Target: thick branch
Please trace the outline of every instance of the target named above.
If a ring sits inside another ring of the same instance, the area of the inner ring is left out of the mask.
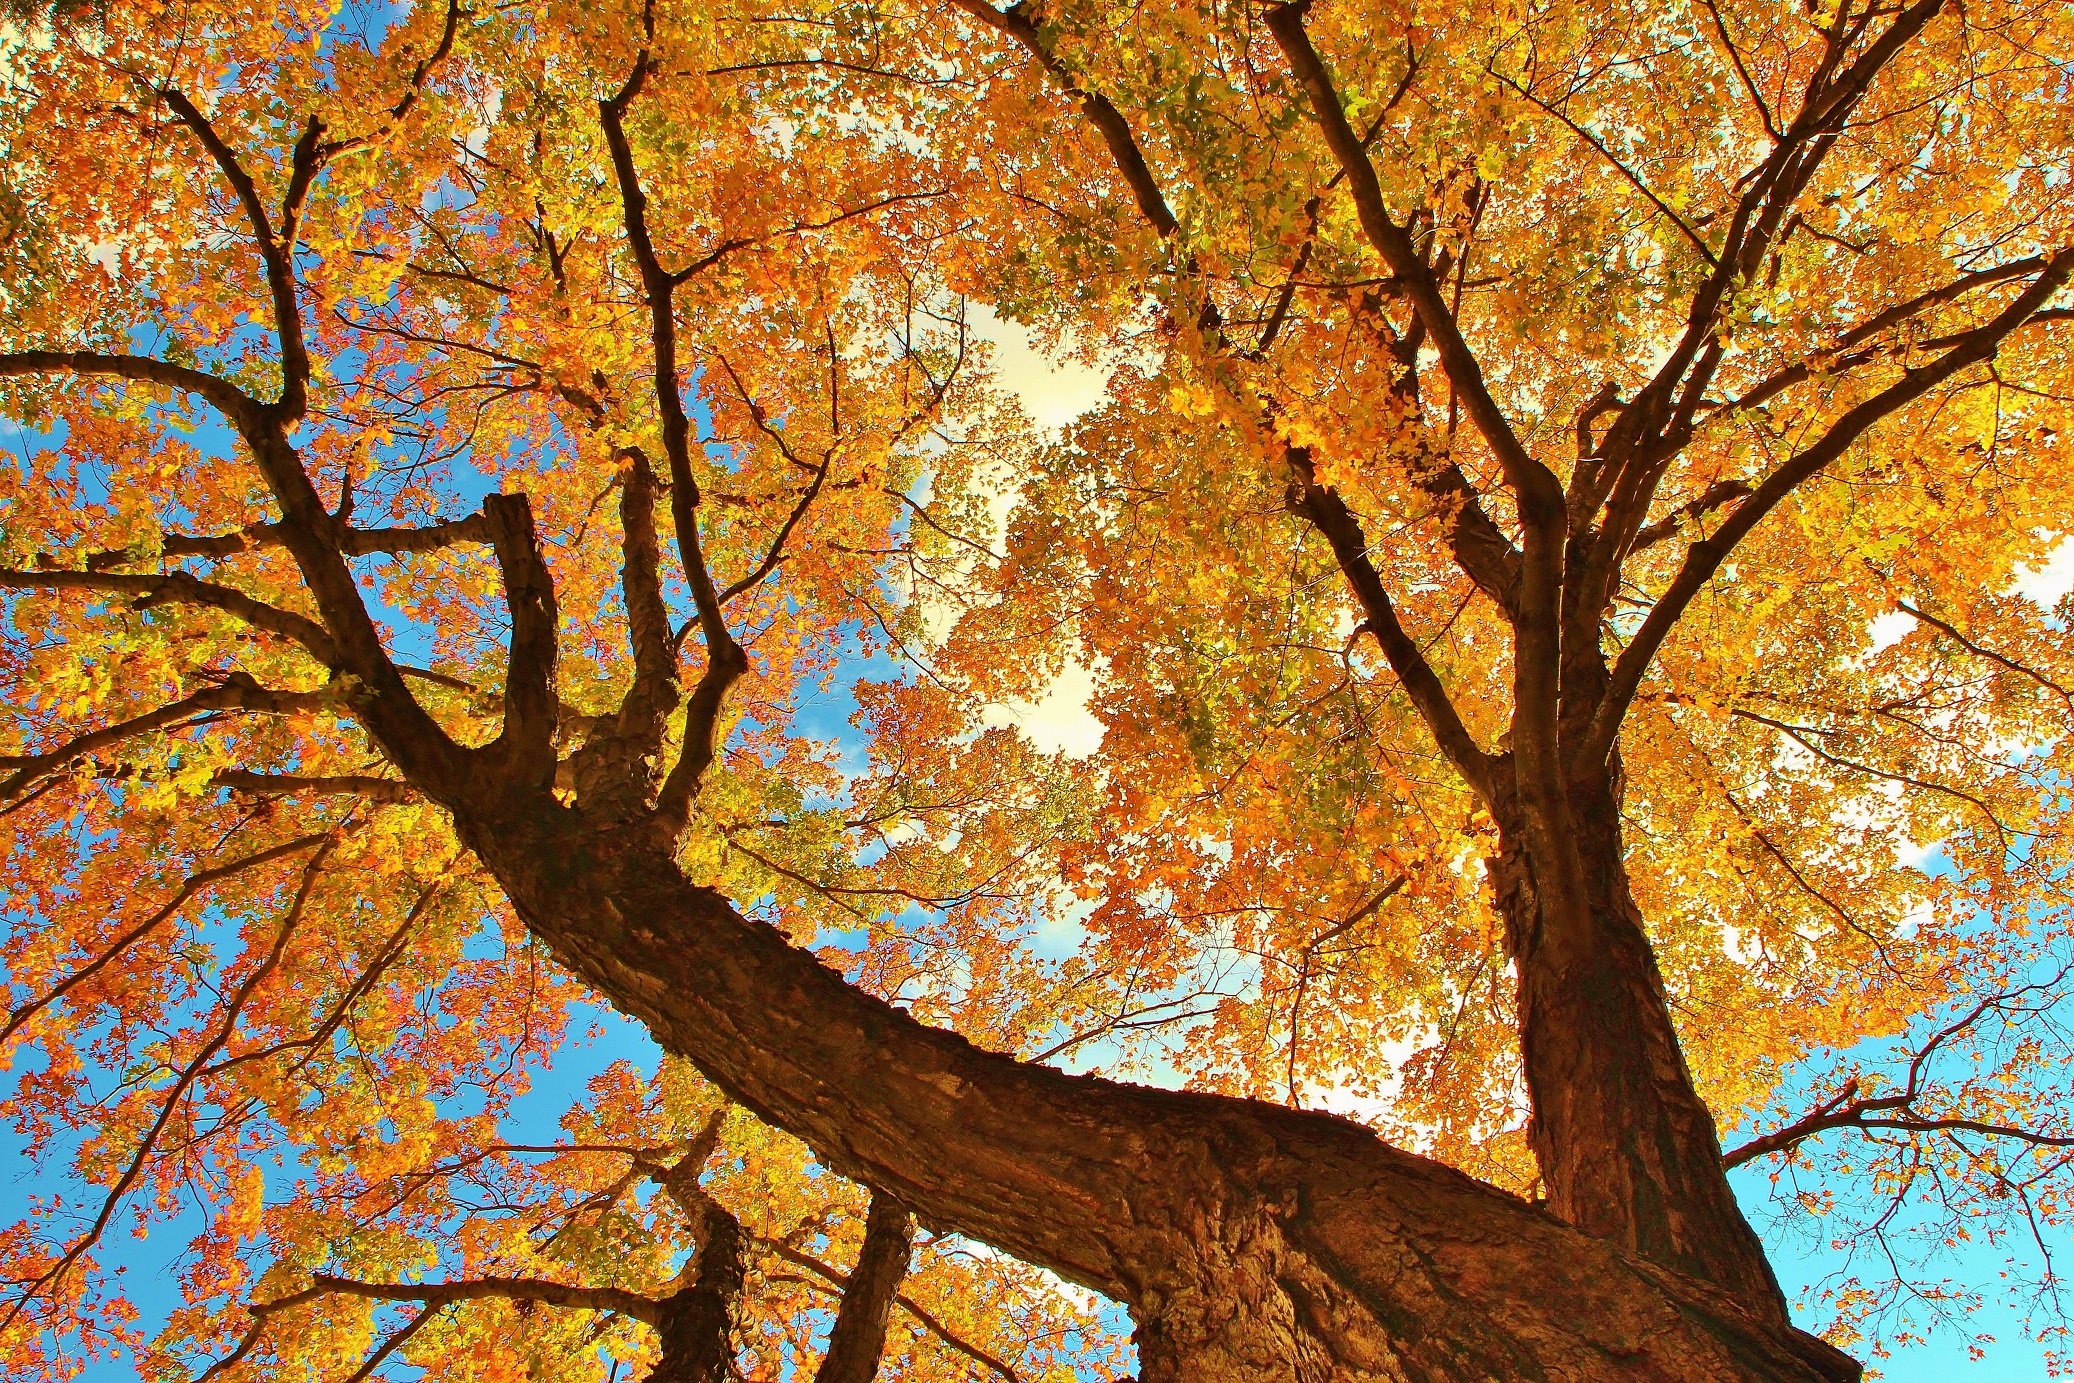
[[[491,751],[501,755],[509,768],[536,783],[551,782],[554,770],[553,740],[560,703],[555,690],[558,620],[553,583],[538,550],[529,503],[525,494],[495,494],[484,497],[482,516],[502,574],[506,603],[512,626],[505,683],[503,728]]]
[[[1304,1282],[1338,1310],[1380,1322],[1400,1311],[1421,1322],[1418,1338],[1390,1336],[1389,1350],[1498,1377],[1521,1376],[1532,1362],[1579,1350],[1605,1362],[1598,1375],[1677,1376],[1666,1351],[1676,1349],[1686,1376],[1842,1378],[1838,1357],[1743,1311],[1714,1289],[1651,1266],[1442,1166],[1392,1148],[1352,1123],[1251,1102],[1140,1088],[1048,1070],[978,1049],[863,992],[681,873],[665,840],[574,813],[547,798],[506,802],[493,819],[457,812],[458,830],[499,879],[526,925],[577,973],[759,1117],[806,1140],[830,1170],[899,1198],[934,1228],[968,1235],[1148,1311],[1209,1286],[1197,1254],[1207,1213],[1244,1243],[1264,1233],[1316,1271]],[[1567,1283],[1626,1303],[1619,1345]]]
[[[417,794],[410,783],[401,779],[362,774],[281,774],[232,769],[224,769],[212,774],[211,785],[233,792],[259,796],[281,796],[299,794],[356,796],[379,804],[396,804],[414,800]]]
[[[1334,490],[1316,484],[1307,451],[1291,447],[1290,504],[1325,536],[1362,610],[1366,624],[1448,761],[1487,804],[1491,800],[1494,758],[1476,743],[1422,652],[1402,627],[1391,599],[1368,552],[1367,540],[1360,522]]]
[[[1163,240],[1173,237],[1180,225],[1120,111],[1103,95],[1081,86],[1044,38],[1028,7],[1020,2],[1002,11],[983,0],[953,0],[959,9],[1018,44],[1034,58],[1068,95],[1078,100],[1087,119],[1094,125],[1143,217]]]
[[[1417,315],[1433,341],[1442,366],[1470,418],[1493,451],[1518,498],[1530,528],[1562,513],[1561,486],[1553,472],[1529,455],[1499,408],[1434,276],[1409,235],[1389,214],[1376,173],[1361,139],[1348,121],[1327,68],[1311,43],[1302,19],[1309,0],[1276,6],[1267,12],[1268,26],[1305,91],[1328,146],[1347,179],[1364,233],[1409,295]]]
[[[192,557],[219,559],[250,551],[283,547],[285,542],[280,524],[256,523],[234,532],[208,535],[164,534],[155,554],[133,549],[109,549],[88,553],[84,565],[88,571],[108,570],[135,562]],[[338,549],[347,556],[441,551],[462,543],[489,543],[488,527],[481,513],[427,525],[368,528],[340,527],[336,533]]]
[[[724,1110],[712,1116],[688,1152],[669,1168],[648,1169],[666,1192],[683,1208],[697,1226],[700,1242],[685,1285],[658,1304],[656,1323],[661,1339],[661,1357],[646,1383],[729,1383],[739,1300],[745,1279],[744,1232],[738,1219],[702,1188],[699,1175],[717,1142]]]
[[[1917,35],[1942,6],[1944,0],[1916,0],[1847,67],[1843,62],[1858,30],[1845,31],[1841,12],[1796,119],[1777,139],[1769,155],[1738,184],[1746,189],[1733,207],[1713,271],[1693,297],[1681,337],[1650,381],[1622,411],[1607,439],[1605,453],[1612,461],[1595,473],[1578,511],[1588,517],[1605,505],[1607,517],[1572,581],[1575,587],[1573,638],[1595,631],[1635,529],[1641,528],[1669,457],[1685,444],[1713,377],[1727,353],[1718,329],[1722,304],[1754,276],[1789,221],[1789,213],[1835,145],[1844,124],[1886,65]],[[1588,759],[1599,751],[1595,740],[1584,748]]]
[[[235,424],[242,427],[255,421],[265,405],[233,384],[206,372],[151,358],[86,351],[29,351],[0,353],[0,377],[47,376],[65,374],[114,378],[155,384],[192,393],[208,402]]]
[[[1303,88],[1330,150],[1347,178],[1363,231],[1407,293],[1460,404],[1495,455],[1516,500],[1525,539],[1514,619],[1514,701],[1512,723],[1514,768],[1529,837],[1542,864],[1540,886],[1550,897],[1554,917],[1570,916],[1585,895],[1565,793],[1558,733],[1562,652],[1562,589],[1567,510],[1563,488],[1555,473],[1528,453],[1488,388],[1480,366],[1432,272],[1407,231],[1390,216],[1368,151],[1348,120],[1329,74],[1302,22],[1309,0],[1297,0],[1268,10],[1267,25]]]
[[[698,526],[700,492],[690,464],[690,426],[679,387],[673,293],[680,279],[662,266],[647,223],[647,201],[624,127],[624,115],[643,87],[654,62],[644,48],[629,79],[618,93],[598,105],[620,197],[628,244],[640,274],[648,310],[654,367],[654,385],[670,482],[670,503],[681,563],[690,589],[706,651],[706,667],[689,700],[683,748],[658,797],[657,815],[667,828],[680,828],[689,815],[690,802],[717,752],[718,719],[727,693],[747,668],[747,657],[726,626],[720,596],[703,556]]]
[[[565,1309],[615,1312],[654,1326],[660,1312],[654,1299],[621,1289],[577,1286],[540,1279],[494,1276],[471,1280],[421,1284],[372,1282],[320,1273],[312,1275],[312,1287],[298,1293],[254,1306],[254,1314],[274,1314],[328,1293],[381,1301],[410,1301],[436,1305],[491,1299],[533,1301]]]
[[[864,1238],[857,1265],[850,1275],[824,1357],[815,1377],[815,1383],[873,1383],[882,1356],[889,1315],[910,1262],[912,1221],[906,1207],[890,1197],[874,1193],[867,1212]]]
[[[318,149],[324,126],[312,116],[291,153],[289,186],[284,197],[278,233],[252,178],[206,117],[177,88],[162,91],[162,99],[199,140],[233,190],[259,248],[273,305],[278,345],[282,355],[283,380],[281,397],[269,411],[289,422],[300,418],[307,406],[307,389],[311,368],[303,331],[291,258],[302,204],[321,163]]]
[[[649,808],[668,715],[679,705],[678,656],[662,591],[660,546],[655,520],[656,483],[647,455],[634,446],[623,451],[624,475],[620,478],[621,585],[634,668],[631,685],[615,716],[596,725],[571,763],[580,799],[630,817]]]
[[[994,1373],[1008,1383],[1020,1383],[1020,1376],[1014,1367],[953,1331],[939,1318],[904,1293],[896,1292],[892,1300],[927,1331],[946,1346]],[[846,1301],[852,1278],[834,1266],[779,1240],[762,1240],[762,1247],[784,1260],[808,1271],[826,1283]]]

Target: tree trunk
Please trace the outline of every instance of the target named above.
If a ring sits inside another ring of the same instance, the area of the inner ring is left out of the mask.
[[[1754,1313],[1784,1322],[1785,1303],[1758,1238],[1741,1214],[1724,1174],[1716,1122],[1695,1092],[1667,1006],[1660,971],[1629,888],[1622,847],[1617,797],[1609,774],[1572,791],[1570,805],[1574,844],[1584,866],[1587,905],[1566,918],[1545,904],[1524,836],[1501,801],[1499,856],[1491,865],[1519,981],[1519,1016],[1525,1072],[1533,1110],[1531,1136],[1553,1213],[1587,1233],[1728,1291]]]
[[[854,988],[778,935],[682,877],[661,834],[587,819],[540,794],[488,794],[458,816],[462,835],[502,882],[522,918],[571,968],[761,1118],[804,1139],[830,1168],[899,1198],[936,1230],[966,1234],[1126,1303],[1133,1310],[1146,1383],[1174,1380],[1475,1379],[1848,1380],[1859,1376],[1854,1362],[1708,1283],[1660,1267],[1500,1191],[1385,1143],[1351,1122],[1266,1104],[1075,1077],[980,1050]]]
[[[745,1276],[741,1227],[734,1217],[717,1207],[702,1217],[701,1238],[690,1282],[659,1304],[660,1357],[644,1383],[728,1383],[733,1358],[736,1311]]]
[[[906,1207],[883,1193],[873,1193],[868,1209],[859,1260],[846,1281],[826,1353],[815,1376],[815,1383],[871,1383],[878,1373],[890,1314],[911,1257],[911,1217]]]

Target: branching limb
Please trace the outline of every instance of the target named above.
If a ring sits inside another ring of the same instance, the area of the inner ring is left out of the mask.
[[[319,1273],[312,1275],[312,1286],[304,1291],[254,1306],[255,1313],[275,1314],[329,1293],[379,1301],[409,1301],[438,1305],[489,1299],[532,1301],[567,1309],[613,1312],[653,1325],[657,1315],[655,1300],[623,1289],[578,1286],[539,1279],[495,1276],[469,1280],[422,1284],[380,1283]]]
[[[332,837],[329,832],[305,835],[218,866],[200,870],[188,876],[170,900],[120,936],[104,950],[37,998],[24,1003],[10,1014],[4,1027],[0,1027],[0,1046],[4,1046],[31,1018],[60,1000],[78,986],[92,978],[175,915],[188,901],[214,884],[291,855],[322,845]]]
[[[1864,1096],[1857,1076],[1847,1079],[1837,1092],[1807,1113],[1772,1132],[1756,1137],[1724,1154],[1724,1165],[1732,1168],[1764,1156],[1789,1151],[1818,1134],[1838,1129],[1887,1130],[1910,1132],[1970,1132],[2043,1148],[2074,1148],[2074,1135],[1925,1110],[1920,1107],[1928,1092],[1930,1065],[1941,1049],[1967,1038],[1986,1019],[2036,1011],[2053,1003],[2053,992],[2069,972],[2065,968],[2050,978],[1987,996],[1952,1022],[1933,1032],[1912,1055],[1902,1086],[1888,1095]]]
[[[1366,536],[1359,520],[1333,490],[1315,484],[1307,451],[1291,447],[1290,504],[1325,536],[1364,614],[1366,625],[1447,759],[1473,790],[1489,802],[1496,760],[1475,741],[1421,650],[1401,625],[1393,603],[1369,555]]]
[[[271,632],[299,644],[321,664],[335,671],[342,670],[343,654],[327,629],[311,619],[260,601],[228,587],[201,580],[185,572],[154,574],[129,574],[59,570],[0,570],[0,590],[78,590],[130,596],[137,609],[162,604],[184,604],[218,609],[255,628]]]
[[[722,606],[756,586],[783,560],[785,547],[797,525],[821,493],[832,466],[837,443],[832,439],[817,466],[800,458],[783,431],[771,425],[767,411],[751,397],[731,365],[723,355],[721,363],[753,423],[795,468],[808,472],[811,479],[773,539],[764,557],[754,569],[719,593]],[[831,427],[839,439],[840,430],[836,404],[838,353],[832,340],[828,342],[831,410]],[[939,400],[947,385],[934,391]]]
[[[1795,489],[1839,458],[1866,431],[1960,371],[1992,357],[2003,338],[2030,318],[2074,275],[2074,247],[2057,251],[2033,283],[1994,317],[1930,363],[1905,370],[1902,377],[1845,413],[1817,440],[1773,472],[1731,512],[1714,534],[1692,545],[1680,569],[1616,662],[1586,748],[1591,763],[1609,755],[1627,708],[1664,639],[1738,543]]]
[[[316,117],[308,118],[290,154],[288,180],[276,221],[235,153],[196,106],[179,90],[167,89],[158,95],[200,142],[239,202],[262,260],[271,300],[282,373],[282,390],[276,402],[232,416],[282,513],[280,531],[337,649],[331,665],[358,676],[366,692],[360,706],[369,728],[388,749],[449,795],[476,786],[461,767],[466,756],[414,699],[388,654],[343,554],[340,535],[345,523],[326,508],[288,435],[307,410],[311,372],[294,268],[294,251],[305,201],[324,163],[339,146],[324,141],[325,127]]]
[[[1181,228],[1123,115],[1105,95],[1083,88],[1045,40],[1031,12],[1020,2],[1002,11],[983,0],[952,0],[960,10],[1010,39],[1031,54],[1066,94],[1079,101],[1084,115],[1100,134],[1121,177],[1129,188],[1141,214],[1163,241],[1172,237]]]
[[[1021,1383],[1020,1376],[1013,1366],[960,1336],[932,1313],[904,1293],[895,1293],[894,1302],[926,1330],[949,1348],[987,1369],[1008,1383]],[[845,1292],[850,1285],[851,1275],[780,1240],[759,1240],[762,1247],[776,1256],[805,1270],[826,1283],[837,1293]]]
[[[14,771],[0,781],[0,801],[11,800],[44,775],[99,750],[142,737],[207,711],[239,710],[278,715],[315,708],[325,702],[325,692],[284,692],[262,687],[247,674],[235,671],[218,686],[208,687],[142,715],[80,735],[53,749],[29,755],[0,755],[0,768]]]
[[[503,729],[489,751],[503,760],[507,770],[542,786],[552,781],[555,761],[552,747],[560,704],[555,689],[559,624],[553,583],[538,549],[529,502],[524,494],[495,494],[484,497],[482,515],[502,576],[512,626],[505,683]]]
[[[1565,490],[1553,471],[1530,455],[1500,408],[1431,268],[1406,229],[1391,218],[1369,153],[1349,122],[1331,76],[1311,42],[1303,20],[1309,0],[1298,0],[1269,9],[1266,23],[1303,89],[1328,146],[1347,179],[1363,232],[1407,294],[1460,405],[1496,457],[1517,504],[1524,538],[1514,617],[1514,701],[1512,721],[1514,768],[1529,838],[1546,866],[1540,885],[1550,895],[1555,915],[1567,915],[1584,895],[1584,881],[1574,847],[1558,737],[1562,663],[1563,564],[1568,524]],[[1475,758],[1443,742],[1451,758],[1473,785]]]
[[[1819,376],[1831,377],[1904,349],[1902,342],[1887,346],[1875,344],[1877,338],[1934,307],[1952,301],[1974,290],[2041,271],[2047,265],[2044,256],[2032,256],[1969,273],[1877,314],[1843,333],[1834,343],[1787,368],[1770,375],[1733,400],[1705,405],[1700,413],[1701,421],[1763,405],[1796,385]],[[2034,315],[2033,321],[2049,316],[2046,311]]]
[[[661,1357],[647,1383],[728,1383],[739,1300],[745,1278],[744,1231],[738,1219],[707,1192],[699,1180],[702,1170],[717,1145],[727,1109],[713,1113],[677,1162],[666,1166],[635,1156],[634,1167],[653,1178],[692,1221],[699,1235],[699,1249],[687,1272],[685,1285],[658,1303],[655,1324],[661,1337]]]
[[[257,421],[265,405],[230,382],[203,371],[148,357],[82,351],[36,351],[0,353],[0,377],[46,377],[66,374],[119,379],[154,384],[191,393],[208,402],[240,429]]]
[[[1275,438],[1265,417],[1254,422],[1290,466],[1294,508],[1325,532],[1391,665],[1413,694],[1413,702],[1451,759],[1477,784],[1484,755],[1471,741],[1443,687],[1400,626],[1357,520],[1335,492],[1316,486],[1308,452]],[[1023,5],[999,11],[984,0],[955,0],[959,8],[1024,48],[1081,108],[1098,132],[1148,222],[1163,239],[1173,239],[1181,228],[1127,122],[1107,97],[1079,86]],[[1426,458],[1413,466],[1414,478],[1439,505],[1456,559],[1469,577],[1511,616],[1518,615],[1519,553],[1484,511],[1479,497],[1451,459]],[[1201,330],[1215,366],[1242,360],[1248,353],[1224,336],[1214,303],[1205,294]],[[1349,131],[1360,165],[1347,164],[1335,178],[1354,175],[1354,167],[1368,168],[1365,139]],[[1402,97],[1417,63],[1413,61],[1391,104]]]
[[[1304,28],[1305,1],[1278,5],[1267,12],[1268,26],[1310,100],[1314,116],[1340,169],[1345,173],[1364,233],[1404,288],[1440,356],[1440,362],[1470,418],[1493,451],[1518,497],[1529,527],[1561,512],[1561,487],[1553,472],[1529,455],[1489,391],[1479,363],[1466,342],[1431,269],[1404,228],[1389,213],[1368,151],[1348,120],[1331,77]]]
[[[1713,484],[1695,498],[1675,510],[1664,518],[1639,530],[1629,545],[1629,552],[1640,551],[1674,537],[1694,521],[1734,501],[1751,495],[1751,487],[1742,480],[1728,480]]]
[[[368,1363],[376,1366],[411,1333],[447,1306],[477,1300],[507,1300],[537,1303],[567,1309],[619,1314],[654,1325],[656,1302],[649,1297],[615,1288],[588,1288],[533,1278],[495,1277],[432,1284],[380,1283],[325,1274],[312,1274],[312,1286],[269,1301],[250,1304],[251,1325],[232,1352],[211,1364],[196,1383],[208,1383],[244,1361],[261,1345],[272,1318],[305,1306],[327,1295],[344,1295],[378,1302],[421,1302],[428,1308],[377,1350]],[[363,1365],[362,1375],[372,1371]]]
[[[235,194],[260,251],[274,311],[278,347],[282,353],[283,381],[281,397],[267,411],[288,422],[299,420],[306,408],[310,366],[291,258],[302,205],[321,165],[319,146],[325,128],[312,116],[291,153],[289,185],[284,199],[278,231],[253,179],[202,112],[178,89],[166,89],[160,98],[198,139]]]
[[[166,534],[161,538],[156,554],[136,549],[106,549],[87,554],[84,564],[87,571],[106,571],[136,562],[193,557],[219,559],[245,552],[285,546],[280,524],[256,523],[231,533],[208,535]],[[349,556],[434,552],[465,543],[489,543],[488,526],[481,513],[427,525],[369,528],[341,527],[337,534],[339,551]]]
[[[2074,694],[2065,685],[2034,668],[1980,644],[1943,619],[1902,601],[1897,603],[1898,609],[1920,622],[1941,632],[1975,656],[1999,665],[2028,679],[2057,695],[2070,714],[2074,714]]]
[[[246,770],[224,769],[212,775],[211,785],[235,792],[258,796],[280,796],[292,794],[339,795],[354,796],[378,804],[397,804],[414,800],[417,794],[410,783],[401,779],[362,774],[311,775],[265,773]]]
[[[678,350],[673,294],[681,278],[663,268],[647,224],[647,202],[624,128],[624,115],[641,91],[655,63],[645,48],[628,80],[617,94],[598,105],[620,197],[627,240],[639,271],[648,310],[654,369],[654,386],[670,483],[671,511],[680,557],[706,648],[706,667],[689,699],[683,747],[658,796],[657,815],[667,830],[681,829],[704,773],[717,754],[718,725],[726,694],[747,668],[747,655],[726,627],[721,598],[702,553],[698,524],[700,493],[690,462],[691,431],[678,380]]]
[[[620,479],[621,591],[627,614],[634,669],[632,683],[616,715],[597,724],[570,763],[579,800],[628,817],[646,809],[655,786],[656,768],[668,717],[680,702],[676,647],[662,593],[660,544],[655,521],[656,481],[647,455],[639,447],[628,447],[619,458],[626,471]]]
[[[1716,262],[1715,253],[1695,228],[1659,196],[1635,170],[1616,156],[1599,137],[1579,124],[1560,108],[1544,100],[1529,87],[1498,70],[1494,62],[1486,65],[1486,71],[1501,84],[1518,96],[1565,127],[1575,137],[1590,148],[1677,229],[1710,266]]]
[[[241,1012],[256,990],[278,969],[289,942],[301,920],[321,870],[332,849],[333,839],[327,837],[305,866],[296,893],[280,924],[268,953],[227,998],[215,1031],[179,1072],[133,1154],[112,1183],[88,1229],[49,1267],[25,1284],[0,1319],[0,1332],[10,1327],[35,1298],[73,1271],[104,1235],[110,1223],[147,1167],[164,1133],[187,1098],[190,1088],[234,1035]]]
[[[1669,459],[1686,444],[1706,392],[1726,353],[1718,325],[1723,305],[1755,275],[1789,223],[1794,206],[1835,145],[1846,122],[1888,64],[1917,37],[1944,4],[1944,0],[1918,0],[1897,12],[1886,30],[1847,62],[1871,15],[1846,26],[1841,10],[1829,32],[1826,52],[1809,82],[1799,115],[1775,140],[1769,155],[1738,184],[1744,189],[1729,217],[1713,270],[1694,295],[1681,336],[1648,384],[1622,409],[1604,445],[1610,462],[1597,471],[1576,510],[1587,518],[1605,508],[1605,519],[1571,581],[1575,589],[1573,639],[1595,630],[1634,532],[1642,526]],[[1594,735],[1583,751],[1595,758],[1600,744]]]

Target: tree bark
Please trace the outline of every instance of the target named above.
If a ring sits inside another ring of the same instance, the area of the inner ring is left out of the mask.
[[[1563,916],[1536,886],[1536,865],[1510,800],[1499,800],[1500,850],[1490,865],[1517,972],[1522,1055],[1533,1111],[1531,1138],[1553,1213],[1588,1233],[1687,1275],[1717,1284],[1756,1314],[1784,1323],[1786,1305],[1759,1240],[1744,1219],[1727,1182],[1714,1118],[1694,1089],[1671,1018],[1660,972],[1626,877],[1614,776],[1611,772],[1573,787],[1568,804],[1586,884],[1585,905]]]
[[[573,970],[760,1117],[803,1138],[830,1168],[899,1198],[936,1230],[966,1234],[1128,1304],[1147,1380],[1475,1379],[1852,1380],[1856,1363],[1709,1283],[1671,1271],[1435,1162],[1393,1148],[1350,1121],[1259,1103],[1075,1077],[980,1050],[867,995],[679,872],[664,834],[588,818],[535,793],[486,792],[457,813],[461,834],[502,882],[521,917]]]
[[[815,1376],[815,1383],[872,1383],[880,1364],[891,1310],[910,1262],[912,1223],[908,1209],[890,1196],[874,1192],[867,1212],[864,1237],[857,1264],[845,1285],[827,1349]]]
[[[663,1181],[666,1188],[689,1208],[697,1208],[701,1222],[699,1243],[689,1282],[658,1304],[659,1359],[644,1383],[728,1383],[731,1373],[737,1312],[745,1275],[742,1227],[737,1219],[703,1192],[697,1183],[697,1166],[684,1166]]]

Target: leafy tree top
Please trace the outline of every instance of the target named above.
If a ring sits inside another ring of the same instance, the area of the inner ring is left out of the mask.
[[[0,1360],[29,1377],[132,1349],[152,1376],[594,1377],[639,1358],[662,1378],[856,1369],[874,1329],[911,1376],[1055,1377],[1117,1363],[1071,1280],[1127,1302],[1146,1376],[1273,1351],[1196,1300],[1282,1321],[1207,1244],[1271,1254],[1323,1357],[1346,1375],[1642,1357],[1725,1379],[1745,1356],[1839,1377],[1840,1358],[1795,1335],[1723,1167],[1768,1168],[1782,1219],[1854,1254],[1808,1306],[1843,1346],[1907,1342],[2009,1289],[2048,1344],[2064,1330],[2050,1264],[2068,1197],[2068,609],[2026,595],[2068,535],[2073,19],[2056,3],[1363,5],[816,4],[83,7],[23,12],[0,31],[0,373],[20,444],[0,478],[8,1111],[52,1188],[0,1232]],[[536,1144],[509,1120],[586,995],[630,1012],[672,1053],[655,1079],[615,1065]],[[1033,423],[997,361],[1018,332],[1107,375],[1101,404],[1058,428]],[[109,1245],[199,1206],[171,1321],[145,1338]],[[1100,744],[1065,754],[1014,727],[1078,684]],[[1943,1279],[1947,1251],[1974,1237],[2009,1243],[2010,1286]],[[1566,1260],[1603,1296],[1584,1306],[1492,1282]],[[1650,1356],[1658,1305],[1730,1324]],[[1249,1103],[1149,1095],[1049,1068],[1155,1080]]]

